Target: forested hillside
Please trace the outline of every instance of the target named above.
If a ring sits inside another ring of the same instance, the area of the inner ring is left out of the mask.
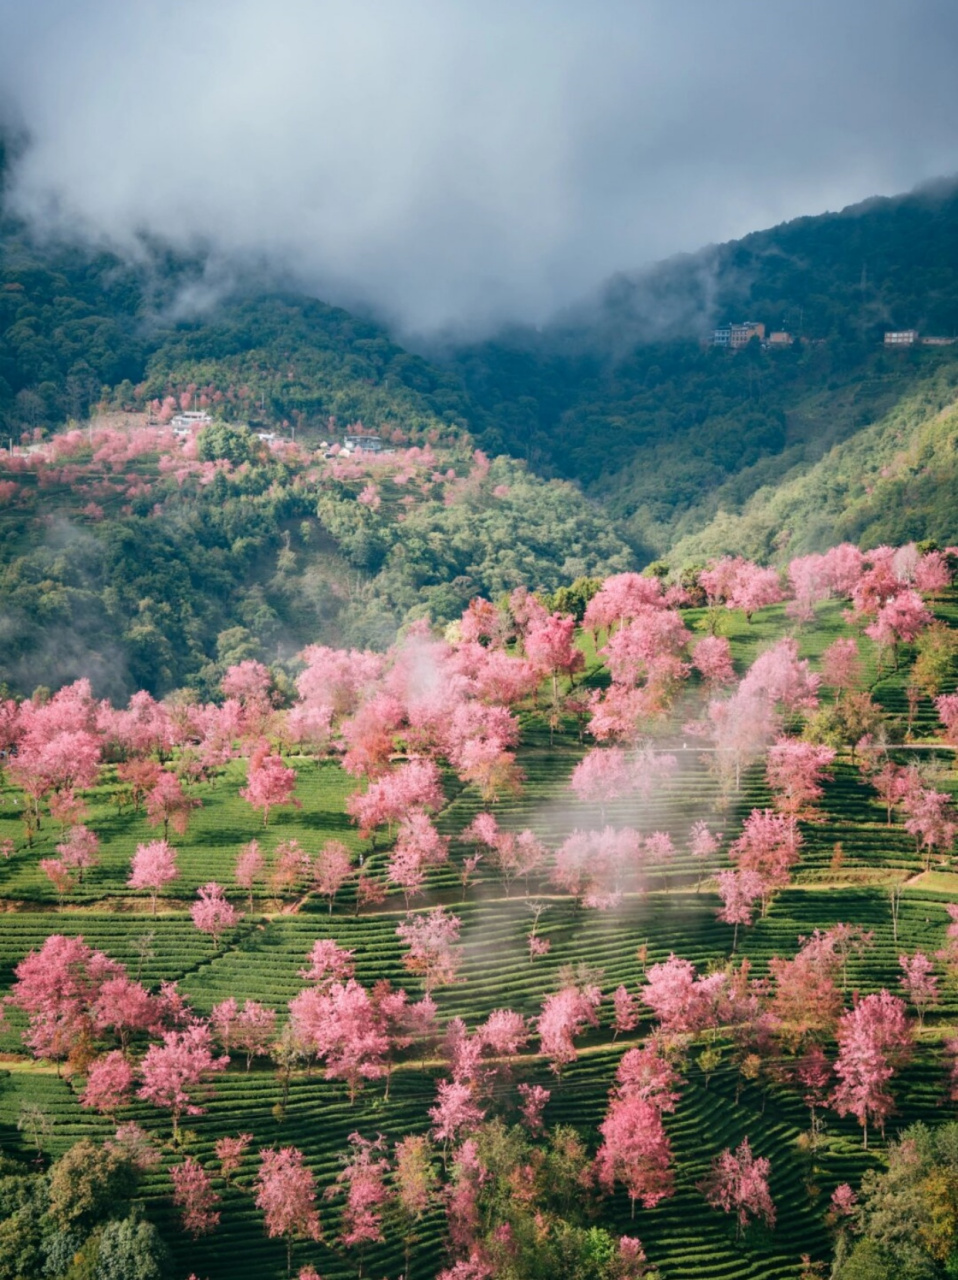
[[[214,425],[187,440],[136,419],[119,426],[112,420],[0,457],[0,592],[3,632],[0,679],[18,694],[88,675],[99,692],[123,697],[138,686],[160,695],[185,685],[206,693],[216,687],[227,665],[249,657],[283,663],[312,641],[384,648],[402,624],[426,615],[440,625],[455,619],[476,592],[495,598],[521,585],[550,593],[578,578],[629,568],[631,553],[598,510],[567,482],[541,480],[505,456],[492,462],[479,452],[414,447],[355,457],[289,442],[263,442],[244,426]]]
[[[41,243],[10,216],[0,224],[0,432],[22,450],[0,456],[0,625],[4,642],[0,678],[19,691],[88,673],[111,689],[212,687],[228,659],[241,655],[283,661],[310,639],[383,647],[403,624],[426,614],[445,625],[477,591],[493,597],[521,585],[549,593],[580,578],[667,558],[672,568],[725,551],[775,559],[842,540],[957,540],[948,406],[958,383],[958,346],[884,350],[880,339],[889,324],[948,334],[958,328],[953,244],[958,243],[958,195],[946,186],[783,226],[612,282],[597,302],[539,332],[514,332],[430,359],[402,350],[380,325],[296,293],[259,273],[236,274],[227,288],[201,253],[186,258],[145,240],[135,263],[79,244]],[[168,434],[121,441],[111,431],[167,421],[174,407],[206,408],[221,422],[276,432],[286,443],[276,452],[241,431],[228,448],[216,433],[190,458]],[[789,329],[797,341],[781,350],[711,348],[706,341],[713,321],[746,318]],[[377,466],[330,467],[323,441],[336,443],[348,429],[378,433],[393,452]],[[92,414],[99,425],[84,443],[51,443],[69,420],[83,426]]]
[[[958,538],[958,454],[958,365],[951,363],[925,376],[890,412],[831,449],[811,468],[798,468],[777,485],[765,485],[737,509],[732,504],[701,530],[674,545],[669,556],[676,564],[734,551],[778,562],[791,555],[819,550],[846,539],[872,547],[912,539],[934,539],[944,545]]]
[[[908,196],[870,201],[837,214],[802,219],[613,282],[594,305],[539,332],[521,331],[452,355],[474,406],[475,430],[484,447],[506,448],[551,473],[575,477],[620,520],[639,555],[650,559],[667,552],[677,538],[701,528],[721,508],[734,512],[759,488],[816,463],[828,449],[889,412],[912,388],[955,367],[955,347],[886,352],[881,345],[886,328],[916,328],[928,335],[958,334],[958,195],[952,183]],[[738,353],[705,346],[714,323],[749,319],[792,333],[797,341],[783,350],[762,351],[757,342]]]

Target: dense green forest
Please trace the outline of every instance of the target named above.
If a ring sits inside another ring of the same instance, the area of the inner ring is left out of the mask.
[[[20,469],[8,472],[0,455],[0,483],[10,491],[0,511],[0,589],[3,599],[3,645],[0,678],[20,693],[89,674],[102,692],[123,698],[139,686],[160,694],[184,685],[210,692],[228,665],[251,657],[277,663],[315,640],[383,648],[404,622],[425,615],[442,624],[456,618],[474,594],[496,597],[523,584],[549,593],[578,577],[628,569],[632,555],[603,517],[571,484],[534,478],[520,462],[446,451],[440,473],[434,453],[416,450],[391,455],[371,474],[355,463],[315,460],[304,450],[291,458],[273,455],[245,428],[232,428],[229,446],[236,462],[185,460],[152,452],[128,458],[122,432],[108,428],[65,438],[69,461],[43,453],[13,457]],[[212,444],[224,448],[221,429],[211,426]]]

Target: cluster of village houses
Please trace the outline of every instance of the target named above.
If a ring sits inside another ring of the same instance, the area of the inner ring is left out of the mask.
[[[177,414],[170,421],[170,426],[177,436],[184,438],[211,424],[213,420],[210,414],[204,410],[188,410]],[[340,446],[340,453],[349,454],[359,451],[380,453],[390,452],[379,435],[365,433],[347,434]],[[269,444],[281,438],[275,431],[259,430],[254,433],[259,440]],[[331,442],[324,440],[319,443],[320,449],[329,449],[340,442]]]
[[[711,345],[735,350],[745,347],[753,338],[757,338],[764,349],[781,349],[791,346],[796,339],[787,331],[770,331],[766,337],[766,326],[762,323],[749,320],[720,326],[713,330]],[[915,329],[888,331],[884,334],[884,346],[895,347],[920,345],[935,346],[945,346],[954,344],[958,338],[952,337],[922,335]]]

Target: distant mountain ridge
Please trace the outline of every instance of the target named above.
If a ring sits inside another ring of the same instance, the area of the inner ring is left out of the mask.
[[[881,345],[885,330],[908,328],[943,335],[958,335],[958,186],[949,180],[904,196],[873,199],[834,214],[801,218],[610,283],[593,305],[539,332],[517,330],[494,341],[458,351],[450,358],[470,396],[477,437],[488,447],[515,452],[543,471],[576,478],[621,521],[640,558],[655,557],[712,519],[720,506],[736,511],[758,488],[775,483],[798,467],[814,465],[831,446],[880,418],[933,370],[953,365],[955,348],[886,352]],[[800,341],[783,351],[720,351],[706,345],[714,323],[749,318],[793,333]]]

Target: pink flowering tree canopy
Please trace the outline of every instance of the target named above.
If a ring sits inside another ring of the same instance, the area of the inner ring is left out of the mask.
[[[183,1229],[195,1239],[214,1230],[220,1222],[220,1212],[215,1207],[221,1198],[213,1187],[211,1175],[191,1155],[181,1164],[173,1166],[169,1171],[173,1186],[173,1200],[180,1212]]]
[[[193,1022],[184,1029],[164,1032],[161,1044],[150,1046],[141,1064],[142,1084],[138,1091],[139,1097],[172,1112],[174,1142],[179,1139],[179,1121],[183,1115],[198,1115],[203,1113],[201,1102],[208,1093],[209,1076],[225,1069],[229,1061],[228,1056],[216,1056],[213,1051],[212,1038],[209,1027],[202,1022]]]
[[[176,852],[165,839],[138,845],[131,864],[131,874],[127,881],[129,887],[136,890],[148,890],[151,898],[151,913],[155,916],[158,896],[162,889],[179,876]]]
[[[889,1084],[896,1070],[909,1060],[912,1050],[912,1029],[906,1015],[905,1003],[884,989],[863,998],[840,1018],[837,1035],[839,1052],[835,1067],[838,1082],[832,1094],[832,1105],[839,1115],[853,1114],[863,1129],[863,1145],[867,1148],[868,1126],[870,1119],[884,1132],[885,1121],[895,1108]]]
[[[754,1221],[762,1221],[769,1227],[774,1226],[776,1214],[768,1183],[771,1166],[767,1158],[754,1156],[747,1136],[735,1151],[726,1148],[713,1161],[710,1173],[699,1186],[711,1207],[735,1214],[739,1236]]]
[[[292,1243],[300,1239],[319,1241],[322,1236],[316,1201],[315,1176],[305,1163],[303,1153],[295,1147],[284,1147],[274,1150],[267,1149],[260,1152],[261,1164],[254,1183],[257,1207],[263,1212],[265,1229],[269,1238],[283,1238],[287,1246],[287,1273],[291,1268]]]
[[[457,916],[448,913],[440,906],[424,914],[411,914],[396,929],[397,935],[408,949],[402,961],[409,971],[421,975],[427,992],[437,987],[454,983],[463,956],[458,944],[461,922]]]
[[[197,900],[191,907],[191,916],[197,929],[211,937],[215,948],[219,950],[223,935],[236,927],[242,916],[226,899],[222,887],[214,882],[209,882],[198,890]]]
[[[249,766],[246,787],[240,790],[240,795],[253,807],[262,811],[264,828],[268,824],[270,809],[291,805],[301,809],[301,803],[295,795],[296,779],[295,770],[285,765],[279,756],[267,754],[265,750],[259,750],[252,756]]]

